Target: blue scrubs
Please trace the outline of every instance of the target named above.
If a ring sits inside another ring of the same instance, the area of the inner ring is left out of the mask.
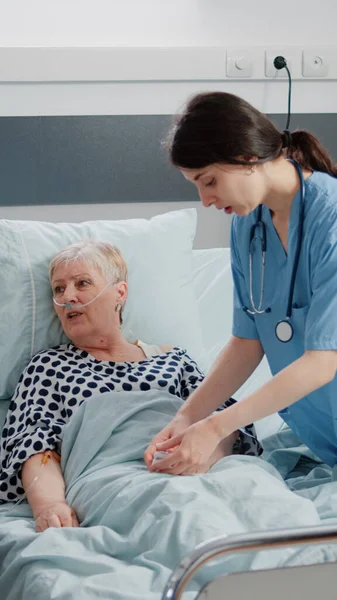
[[[251,226],[256,222],[257,209],[249,215],[242,217],[234,216],[231,231],[231,254],[234,285],[234,301],[233,334],[239,338],[260,339],[273,376],[302,356],[306,350],[337,350],[337,179],[316,171],[305,182],[303,238],[294,291],[291,321],[294,329],[294,335],[291,341],[283,343],[276,338],[275,328],[279,320],[285,320],[291,275],[296,247],[300,205],[300,191],[296,195],[292,203],[288,233],[288,253],[286,253],[274,227],[269,209],[263,205],[262,218],[266,226],[267,242],[264,291],[262,308],[271,308],[269,313],[252,316],[243,310],[244,305],[252,310],[249,294],[249,243]],[[306,445],[327,464],[333,467],[337,462],[337,376],[333,381],[308,395],[279,413],[282,418]],[[255,306],[259,305],[261,288],[261,247],[256,241],[253,253],[253,290]]]

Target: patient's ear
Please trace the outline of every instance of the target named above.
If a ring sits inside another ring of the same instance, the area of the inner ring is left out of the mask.
[[[116,284],[117,288],[117,300],[120,304],[124,305],[126,301],[128,294],[128,286],[126,282],[125,281],[121,281]]]

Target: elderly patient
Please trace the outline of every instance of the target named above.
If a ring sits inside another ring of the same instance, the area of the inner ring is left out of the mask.
[[[71,342],[39,353],[33,357],[20,379],[10,405],[2,437],[1,452],[0,502],[15,501],[27,490],[27,498],[32,509],[37,531],[42,531],[49,527],[78,526],[77,515],[66,502],[64,481],[60,464],[61,443],[64,428],[80,405],[93,395],[113,391],[121,391],[162,389],[184,400],[203,381],[203,374],[183,348],[150,345],[139,340],[132,344],[124,338],[121,328],[123,311],[127,297],[127,267],[118,249],[110,244],[88,240],[75,243],[58,253],[51,262],[49,271],[56,312],[66,335]],[[206,471],[219,459],[233,452],[257,455],[262,452],[251,425],[242,432],[237,432],[219,444],[207,466]],[[40,473],[41,453],[51,451],[42,476],[32,485],[33,479]],[[231,398],[223,405],[224,409],[235,401]]]

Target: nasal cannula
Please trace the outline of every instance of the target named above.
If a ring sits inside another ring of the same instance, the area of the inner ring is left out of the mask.
[[[90,304],[100,296],[107,288],[109,286],[114,283],[116,282],[112,281],[107,283],[105,287],[92,299],[86,303],[82,304],[80,303],[78,304],[74,302],[58,303],[54,296],[53,301],[57,306],[64,307],[70,310],[70,309],[74,308],[74,309],[78,308],[82,308],[89,305]]]

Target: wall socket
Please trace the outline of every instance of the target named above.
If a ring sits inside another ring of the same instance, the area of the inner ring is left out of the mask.
[[[303,77],[327,77],[329,73],[329,60],[325,50],[317,48],[309,48],[303,50],[302,59],[302,73]]]
[[[226,74],[228,78],[248,78],[257,80],[270,79],[286,79],[288,76],[285,68],[278,70],[275,68],[274,63],[276,56],[283,56],[286,60],[292,79],[298,79],[311,78],[311,79],[322,78],[337,79],[337,48],[327,47],[276,46],[266,47],[251,46],[253,47],[231,47],[227,48],[226,68]]]
[[[273,48],[269,48],[265,53],[265,77],[275,78],[276,77],[281,78],[288,77],[287,72],[285,68],[277,70],[274,65],[274,61],[277,56],[283,56],[286,60],[288,68],[291,74],[294,65],[296,61],[296,53],[288,48],[277,47]]]

